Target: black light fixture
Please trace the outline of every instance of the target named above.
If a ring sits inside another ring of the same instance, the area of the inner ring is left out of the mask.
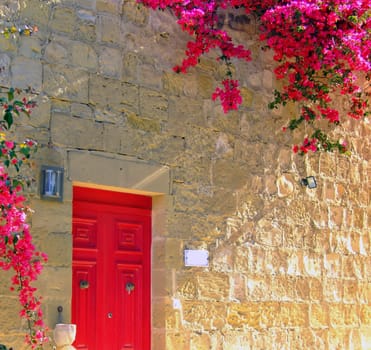
[[[314,176],[309,176],[305,178],[302,178],[300,182],[302,186],[305,186],[311,189],[316,188],[317,186],[316,180]]]
[[[41,198],[46,199],[58,201],[63,201],[63,187],[64,173],[64,169],[60,167],[48,166],[42,166],[41,171],[41,184],[40,188],[41,192]]]

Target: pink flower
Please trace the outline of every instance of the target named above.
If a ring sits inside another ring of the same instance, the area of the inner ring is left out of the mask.
[[[14,142],[10,141],[5,141],[5,146],[9,149],[13,149],[14,147]]]

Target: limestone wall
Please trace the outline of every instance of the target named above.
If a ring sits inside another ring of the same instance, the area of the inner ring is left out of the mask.
[[[71,274],[71,208],[73,183],[110,186],[118,190],[140,191],[154,197],[152,279],[152,350],[331,349],[371,350],[371,289],[370,124],[348,121],[341,127],[353,149],[351,157],[328,154],[300,157],[291,153],[291,136],[281,132],[281,128],[295,111],[294,105],[278,111],[267,110],[275,84],[271,54],[258,49],[254,19],[232,22],[238,13],[228,16],[225,24],[237,39],[250,44],[255,61],[247,64],[236,63],[235,69],[243,87],[244,102],[240,111],[224,115],[219,105],[209,98],[225,69],[211,59],[203,58],[198,68],[185,75],[175,74],[171,68],[180,61],[187,37],[179,31],[169,13],[153,13],[139,7],[133,1],[109,0],[11,1],[0,5],[0,11],[38,25],[40,31],[32,37],[0,38],[0,85],[20,87],[32,86],[37,92],[38,110],[29,120],[22,117],[17,123],[16,138],[34,137],[40,146],[32,169],[37,180],[41,164],[62,166],[65,170],[64,199],[62,203],[39,200],[38,180],[30,190],[31,205],[35,212],[32,218],[32,230],[38,247],[49,254],[49,261],[38,285],[43,296],[47,322],[52,329],[57,321],[57,306],[62,305],[64,321],[70,320]],[[7,292],[6,274],[1,272],[0,303],[0,342],[22,350],[22,327],[17,316],[15,295]],[[208,249],[210,256],[209,267],[184,267],[183,250],[187,249]],[[311,190],[300,186],[300,179],[309,175],[316,176],[318,187]],[[298,141],[304,135],[293,135]]]

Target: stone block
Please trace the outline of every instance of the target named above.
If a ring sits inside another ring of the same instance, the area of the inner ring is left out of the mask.
[[[96,6],[96,0],[76,0],[75,2],[78,7],[91,10],[95,10]]]
[[[287,277],[285,276],[280,275],[272,277],[270,288],[271,289],[272,297],[275,300],[286,301],[292,301],[296,299],[296,282],[294,277]]]
[[[235,329],[239,329],[248,327],[252,327],[256,329],[259,329],[261,325],[260,321],[261,315],[261,311],[259,303],[231,303],[228,309],[227,323]]]
[[[269,277],[265,275],[257,274],[249,274],[246,285],[247,293],[247,301],[266,301],[272,299],[271,282]]]
[[[2,282],[0,285],[0,295],[3,296],[12,297],[16,297],[16,292],[10,290],[11,286],[12,286],[11,281],[12,276],[13,278],[14,272],[13,270],[1,270],[1,274]]]
[[[213,302],[188,300],[184,300],[182,304],[183,308],[183,313],[184,321],[199,328],[201,327],[206,330],[219,329],[223,329],[227,321],[227,307],[225,304],[218,302]]]
[[[165,71],[162,76],[162,83],[164,91],[170,95],[175,96],[180,96],[184,94],[185,85],[189,80],[193,79],[188,76],[186,76],[182,74],[178,74],[174,72],[169,72]],[[197,94],[197,89],[195,88],[196,84],[192,85],[194,89],[193,93],[191,93],[191,96],[196,96]]]
[[[371,305],[369,304],[363,304],[365,305],[361,305],[360,310],[360,319],[359,319],[362,326],[365,326],[370,327],[371,325]]]
[[[42,52],[41,39],[34,36],[32,37],[22,37],[19,45],[19,55],[30,58],[34,59],[36,58],[40,59],[42,55]]]
[[[39,277],[35,285],[38,291],[37,293],[50,299],[50,300],[59,298],[67,300],[71,297],[72,265],[72,260],[65,262],[65,265],[70,265],[65,267],[59,266],[49,266],[49,264],[46,264],[43,269],[42,273]]]
[[[299,303],[291,302],[286,303],[281,303],[280,317],[281,321],[281,326],[290,327],[308,327],[309,323],[309,308],[308,304]]]
[[[330,279],[324,279],[323,284],[323,300],[328,302],[337,303],[341,302],[341,301],[343,297],[343,288],[341,280],[332,278]]]
[[[81,149],[88,149],[101,150],[103,141],[102,139],[103,131],[103,125],[90,120],[79,118],[71,117],[67,115],[59,113],[55,113],[52,115],[51,128],[51,134],[53,142],[57,145],[73,147]],[[74,135],[69,131],[74,129]],[[75,135],[79,135],[78,139]]]
[[[127,113],[126,116],[128,124],[135,129],[140,130],[142,130],[148,132],[154,132],[159,133],[161,129],[161,126],[160,121],[151,119],[149,118],[143,118],[133,113]]]
[[[167,97],[163,94],[157,91],[144,88],[139,88],[140,110],[140,115],[146,118],[156,119],[161,120],[168,120],[168,101]]]
[[[330,306],[326,303],[312,303],[310,304],[309,313],[309,318],[310,326],[314,328],[323,328],[328,327],[330,323],[330,319],[329,308],[331,308],[331,303]]]
[[[93,117],[93,113],[92,109],[89,105],[85,104],[76,103],[72,103],[71,106],[71,115],[75,117],[78,117],[90,119]]]
[[[362,349],[367,348],[371,342],[371,328],[370,326],[366,327],[368,326],[364,327],[361,327],[360,334],[361,347],[359,348]]]
[[[37,0],[28,0],[30,1],[20,3],[20,8],[19,12],[22,18],[26,18],[28,23],[36,23],[41,30],[46,27],[50,19],[50,14],[53,7],[47,2],[41,2]]]
[[[349,304],[347,303],[354,304],[359,303],[361,300],[361,286],[360,286],[358,281],[356,280],[344,280],[343,283],[343,297],[344,303]]]
[[[125,82],[129,82],[133,83],[138,82],[138,68],[140,64],[141,61],[138,54],[130,51],[126,53],[123,53],[122,66],[122,78]]]
[[[176,135],[184,136],[187,129],[184,127],[188,125],[204,126],[206,122],[202,112],[203,108],[203,104],[201,100],[195,99],[190,100],[182,97],[175,97],[177,98],[171,96],[169,99],[168,112],[168,119],[167,129],[171,134]]]
[[[50,232],[46,237],[45,235],[39,244],[38,249],[43,252],[47,254],[49,258],[48,261],[48,266],[71,266],[72,256],[72,235],[70,231],[66,232]]]
[[[130,83],[125,83],[125,82],[121,84],[121,88],[120,89],[121,93],[120,108],[121,110],[133,112],[141,116],[145,116],[140,113],[141,109],[139,93],[139,89],[137,85],[134,85]],[[153,118],[155,116],[148,116],[149,118]]]
[[[198,74],[196,79],[197,83],[197,95],[202,98],[209,99],[210,99],[215,89],[216,83],[214,78],[209,74]]]
[[[182,331],[184,332],[174,333],[168,333],[166,337],[166,347],[164,347],[168,350],[187,350],[189,349],[190,339],[189,334],[190,333]]]
[[[167,238],[165,242],[165,265],[169,268],[180,269],[183,265],[183,244],[182,240],[171,238]]]
[[[99,54],[99,73],[104,76],[108,77],[117,78],[121,78],[122,70],[121,72],[122,66],[122,53],[120,49],[113,48],[107,47],[102,47]]]
[[[360,309],[359,305],[349,304],[345,304],[343,305],[344,313],[344,325],[347,327],[358,328],[361,322],[360,321]]]
[[[6,297],[4,296],[0,298],[0,306],[1,314],[5,316],[0,317],[0,329],[14,332],[19,330],[21,323],[21,319],[20,321],[19,314],[20,308],[18,299],[16,297],[16,293],[13,297]]]
[[[137,2],[133,0],[128,0],[130,1],[124,1],[123,4],[122,8],[122,12],[125,18],[129,21],[134,23],[138,26],[143,26],[147,24],[149,16],[149,9],[144,6],[138,6]]]
[[[177,291],[181,294],[183,298],[188,299],[197,299],[198,295],[198,290],[197,279],[194,273],[192,272],[182,272],[184,273],[179,273],[177,274],[176,279]]]
[[[31,87],[36,91],[40,91],[42,86],[42,66],[39,60],[27,58],[27,57],[18,56],[13,60],[11,68],[11,73],[12,77],[11,82],[12,86],[23,89]]]
[[[241,106],[245,108],[251,108],[253,103],[254,98],[254,94],[253,91],[245,87],[242,87],[241,90],[242,103]]]
[[[212,263],[213,268],[219,271],[226,271],[231,272],[233,271],[234,263],[234,255],[235,247],[234,247],[230,245],[225,245],[225,244],[217,247],[213,252],[211,260],[211,265]],[[237,278],[236,284],[240,285],[238,275],[235,276],[236,280]],[[240,290],[240,288],[237,289]]]
[[[221,160],[216,160],[212,167],[212,176],[214,185],[231,190],[236,190],[243,187],[246,183],[246,173],[248,172],[247,168],[245,164],[236,162],[230,163],[230,161],[223,159],[219,159]]]
[[[331,254],[326,254],[324,257],[324,267],[326,274],[326,276],[330,278],[334,278],[341,277],[342,272],[342,268],[341,263],[342,265],[342,260],[340,255],[335,253],[329,253]]]
[[[153,319],[152,326],[156,329],[165,329],[166,327],[166,321],[167,313],[171,311],[170,301],[169,299],[157,298],[152,304],[152,321]]]
[[[0,82],[2,86],[8,86],[10,83],[10,67],[11,59],[7,54],[3,53],[1,54],[0,55]]]
[[[154,328],[151,333],[152,334],[151,347],[152,350],[162,350],[166,348],[166,336],[165,331],[161,330],[158,330]]]
[[[343,277],[353,278],[357,278],[361,280],[365,279],[365,273],[370,269],[366,269],[367,263],[367,257],[360,256],[354,255],[343,255],[343,259],[342,257],[343,262],[342,266],[343,270]]]
[[[203,300],[225,300],[229,297],[230,291],[230,284],[229,275],[222,273],[213,273],[209,272],[211,273],[206,273],[198,274],[197,278],[199,283],[197,285],[199,293],[199,298]]]
[[[167,297],[171,295],[172,291],[172,279],[168,276],[167,271],[167,270],[162,268],[160,269],[152,269],[151,275],[152,281],[152,295],[157,298],[160,297]]]
[[[317,254],[312,254],[307,254],[303,256],[303,262],[304,270],[306,274],[312,277],[320,277],[322,272],[321,270],[322,264],[322,258]]]
[[[330,328],[328,334],[328,348],[331,349],[340,349],[345,348],[346,339],[347,333],[347,329],[343,327],[338,327],[340,328]]]
[[[89,103],[95,106],[105,108],[109,108],[117,111],[120,107],[121,97],[121,83],[117,80],[105,78],[96,75],[92,75],[89,80]]]
[[[85,44],[81,42],[74,41],[71,46],[71,63],[76,66],[84,69],[91,70],[97,70],[98,64],[98,59],[97,54],[92,46]]]
[[[88,73],[82,70],[60,66],[48,65],[44,65],[43,80],[43,90],[50,95],[56,98],[84,103],[88,103],[88,84],[89,80]]]
[[[127,157],[113,156],[109,153],[82,151],[74,150],[76,151],[69,151],[68,156],[70,162],[68,172],[70,176],[70,181],[86,182],[95,184],[99,183],[103,186],[119,187],[124,188],[130,188],[133,190],[149,192],[154,195],[162,193],[167,195],[169,191],[170,176],[168,167],[134,159]],[[105,169],[105,175],[101,177],[100,169]]]
[[[97,39],[102,42],[107,43],[113,44],[117,45],[121,40],[120,35],[121,37],[121,21],[119,15],[115,14],[99,14],[97,21]]]
[[[161,72],[156,69],[155,65],[151,64],[146,64],[142,63],[138,68],[138,80],[142,82],[141,85],[144,87],[151,89],[160,91],[162,88],[162,81]]]
[[[4,36],[2,35],[1,34],[0,41],[0,49],[2,53],[6,53],[11,54],[11,55],[13,58],[18,48],[16,41],[12,40],[10,40]]]
[[[343,222],[344,213],[344,209],[343,207],[331,206],[329,209],[329,226],[332,228],[339,228],[342,226]]]
[[[299,277],[295,280],[296,300],[307,302],[310,300],[310,281],[306,278]]]
[[[192,333],[190,339],[190,350],[209,349],[211,348],[211,342],[210,335],[207,333],[200,333],[196,332],[198,333]]]
[[[71,34],[74,32],[75,28],[76,18],[77,20],[76,14],[74,9],[68,7],[56,6],[53,8],[52,19],[51,23],[50,25],[52,29],[58,32],[61,32]]]
[[[95,0],[96,6],[96,10],[100,12],[105,12],[115,14],[120,14],[121,12],[122,5],[123,1],[121,0]]]
[[[42,240],[47,238],[47,234],[54,232],[61,232],[66,233],[71,232],[72,218],[72,209],[70,203],[64,203],[41,200],[35,200],[32,203],[32,208],[34,212],[32,216],[32,224],[31,228],[33,237],[35,237],[41,242]],[[61,239],[65,244],[70,245],[65,239],[69,239],[62,234],[60,237],[57,233],[56,239]],[[56,165],[60,166],[60,164],[50,164],[52,165]],[[55,218],[54,220],[50,220],[50,218]],[[59,217],[59,220],[55,219]],[[49,161],[47,164],[50,165]]]
[[[49,43],[47,45],[45,49],[44,58],[46,61],[52,64],[66,64],[69,60],[69,47],[72,46],[72,41],[69,40],[63,37],[53,37]]]
[[[77,23],[77,26],[75,34],[75,39],[80,41],[93,43],[96,42],[97,36],[97,32],[96,25],[97,24],[89,22],[81,21]]]
[[[275,327],[278,327],[280,324],[280,303],[275,301],[275,302],[271,301],[273,302],[266,302],[260,303],[261,316],[260,317],[260,326],[264,329]]]

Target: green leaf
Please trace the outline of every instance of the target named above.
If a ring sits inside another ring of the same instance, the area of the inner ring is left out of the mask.
[[[7,96],[8,94],[8,100],[11,101],[14,99],[14,88],[10,88],[8,91]]]
[[[4,119],[7,125],[6,128],[9,129],[13,123],[13,116],[11,112],[7,110],[4,115]]]

